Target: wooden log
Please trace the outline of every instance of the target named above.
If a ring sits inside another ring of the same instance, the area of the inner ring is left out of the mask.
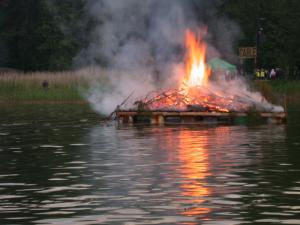
[[[227,121],[229,122],[234,120],[236,118],[247,118],[249,115],[243,112],[226,113],[220,112],[199,112],[193,111],[195,112],[179,111],[117,111],[116,115],[118,119],[121,123],[132,123],[136,120],[133,118],[144,117],[148,117],[151,124],[163,124],[166,122],[165,117],[179,117],[183,123],[195,121],[195,123],[199,123],[199,117],[206,121],[211,119],[209,118],[216,118],[212,121],[220,121],[220,123]],[[261,112],[257,114],[257,115],[264,119],[268,120],[272,123],[286,123],[286,113],[284,112],[275,113],[271,112]]]

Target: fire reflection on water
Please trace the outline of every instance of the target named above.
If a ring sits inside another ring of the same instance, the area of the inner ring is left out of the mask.
[[[194,206],[184,210],[181,214],[188,216],[192,216],[209,213],[210,209],[201,205],[205,201],[203,197],[210,195],[211,191],[206,185],[205,179],[210,175],[209,170],[208,150],[205,146],[207,145],[207,136],[203,135],[199,136],[195,139],[196,135],[192,130],[182,130],[179,135],[179,139],[178,158],[181,163],[180,169],[181,175],[187,181],[180,185],[182,192],[182,196],[189,198],[189,203],[192,203]]]
[[[197,130],[197,131],[189,129],[180,129],[176,139],[174,139],[174,136],[168,136],[166,143],[171,146],[175,146],[178,150],[176,157],[176,159],[179,163],[176,173],[181,178],[180,187],[180,194],[184,201],[188,207],[182,210],[181,214],[187,216],[194,216],[206,214],[212,210],[203,205],[206,196],[208,196],[211,194],[211,190],[208,186],[206,182],[207,177],[211,175],[210,171],[209,156],[207,146],[208,141],[206,133],[207,131],[203,130],[201,131]]]

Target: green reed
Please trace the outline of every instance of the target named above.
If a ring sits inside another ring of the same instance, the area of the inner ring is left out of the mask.
[[[76,101],[83,100],[81,90],[87,87],[87,83],[83,77],[74,72],[58,72],[54,73],[46,72],[36,72],[34,73],[12,73],[0,74],[0,101],[4,102],[21,101],[41,101],[39,100],[48,101]],[[43,88],[42,83],[46,80],[49,84],[48,88]]]

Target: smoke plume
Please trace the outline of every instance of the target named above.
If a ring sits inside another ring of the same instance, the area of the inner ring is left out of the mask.
[[[134,100],[145,97],[149,91],[176,87],[178,76],[183,67],[184,45],[184,35],[187,28],[194,30],[208,26],[208,33],[205,39],[208,43],[207,55],[208,59],[216,57],[224,57],[233,62],[237,62],[237,57],[234,53],[233,46],[240,34],[240,30],[236,24],[228,19],[218,17],[216,11],[222,1],[166,0],[88,0],[85,5],[86,21],[89,26],[88,39],[88,45],[75,57],[74,64],[82,66],[101,66],[107,68],[93,70],[97,79],[91,78],[91,87],[86,96],[95,110],[102,114],[109,114],[112,110],[129,96],[128,107]],[[217,87],[211,88],[228,89],[228,85],[234,86],[231,91],[243,92],[253,102],[260,106],[266,104],[260,94],[249,92],[244,82],[232,80],[230,84],[226,82],[219,82]]]

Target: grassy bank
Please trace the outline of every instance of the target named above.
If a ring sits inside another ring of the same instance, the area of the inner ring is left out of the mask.
[[[34,101],[73,101],[84,102],[81,91],[87,87],[87,82],[80,73],[76,72],[59,72],[53,73],[47,72],[23,73],[19,73],[9,72],[11,73],[0,74],[0,102]],[[43,81],[48,81],[48,88],[44,88],[42,85]]]
[[[272,94],[278,95],[295,96],[299,97],[300,95],[300,81],[298,80],[273,80],[275,81],[267,80],[255,80],[254,82],[253,80],[254,87],[264,94],[266,96],[268,96]]]
[[[44,72],[24,73],[12,72],[0,74],[0,102],[36,102],[40,101],[47,102],[78,102],[82,103],[85,102],[83,95],[88,87],[89,82],[88,79],[94,81],[96,80],[100,83],[107,83],[103,77],[108,77],[107,71],[93,68],[89,68],[84,70],[76,71],[58,72],[54,73],[50,72]],[[285,95],[289,98],[299,99],[300,95],[300,81],[287,81],[283,80],[273,81],[266,81],[258,80],[253,82],[254,89],[259,91],[269,100],[273,102],[281,98]],[[49,84],[49,88],[43,88],[42,84],[46,79]]]
[[[255,90],[257,90],[262,93],[263,96],[269,101],[275,104],[285,105],[288,103],[294,103],[299,101],[300,97],[300,81],[296,80],[291,81],[285,80],[277,80],[273,81],[267,80],[255,80],[257,81],[253,81],[253,86]]]
[[[289,96],[300,96],[300,81],[298,80],[294,80],[288,81],[282,80],[284,81],[273,81],[269,82],[269,84],[271,87],[273,92],[281,94],[285,94]]]

